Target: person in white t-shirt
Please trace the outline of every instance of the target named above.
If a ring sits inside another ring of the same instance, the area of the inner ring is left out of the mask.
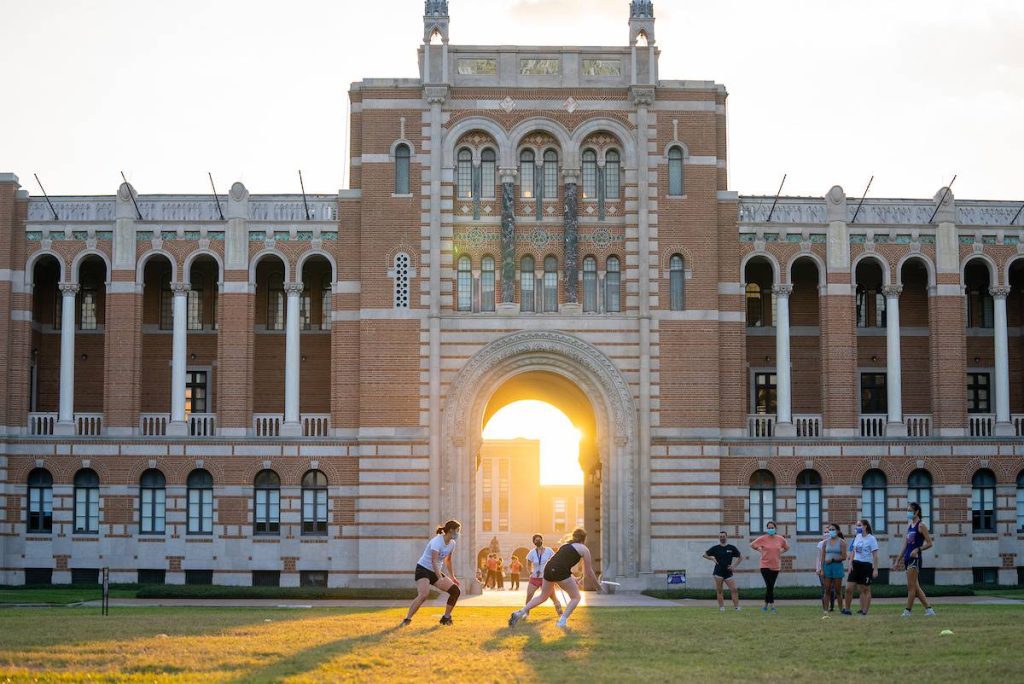
[[[555,553],[549,548],[545,547],[542,535],[536,533],[532,539],[535,548],[529,552],[526,558],[530,573],[526,598],[526,605],[530,602],[537,590],[542,587],[544,567]],[[561,616],[563,611],[558,597],[552,592],[551,599],[559,616]]]
[[[461,594],[459,582],[455,576],[452,564],[452,555],[460,532],[461,524],[454,520],[449,520],[442,526],[437,528],[436,535],[427,544],[415,568],[415,579],[418,591],[401,626],[406,626],[410,624],[413,616],[428,597],[431,584],[441,591],[449,594],[445,612],[440,620],[440,624],[449,626],[453,624],[451,614]],[[448,574],[443,573],[446,565]]]
[[[859,589],[860,595],[860,606],[859,615],[866,616],[870,607],[871,599],[870,583],[878,576],[879,563],[878,558],[879,544],[872,533],[872,529],[869,521],[862,519],[855,524],[856,537],[848,545],[848,556],[852,558],[851,567],[847,580],[847,584],[845,596],[845,606],[840,612],[844,615],[852,615],[851,608],[853,593],[855,584]]]

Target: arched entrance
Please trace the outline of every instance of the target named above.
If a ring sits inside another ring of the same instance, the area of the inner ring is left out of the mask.
[[[616,366],[601,352],[581,339],[559,332],[517,332],[501,338],[484,347],[462,369],[449,388],[443,421],[440,477],[433,480],[431,496],[434,519],[459,518],[465,531],[476,530],[476,470],[486,419],[503,406],[526,395],[554,405],[571,417],[589,415],[589,427],[572,422],[585,434],[581,444],[581,461],[585,461],[585,491],[591,492],[586,505],[588,528],[598,532],[587,542],[600,558],[604,577],[617,580],[637,578],[641,539],[638,534],[637,411],[629,388]],[[458,574],[473,577],[475,553],[457,555]]]

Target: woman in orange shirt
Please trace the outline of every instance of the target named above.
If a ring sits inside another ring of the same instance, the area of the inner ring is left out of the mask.
[[[781,555],[790,548],[785,538],[777,534],[775,521],[768,521],[766,525],[766,534],[758,537],[751,544],[751,548],[761,553],[760,570],[766,586],[765,604],[762,608],[762,613],[770,609],[773,614],[776,610],[774,603],[774,588],[781,569]]]

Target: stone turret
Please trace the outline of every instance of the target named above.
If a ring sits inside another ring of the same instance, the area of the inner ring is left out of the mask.
[[[646,39],[647,44],[652,46],[655,42],[655,22],[654,9],[652,0],[632,0],[630,4],[630,45],[636,45],[643,35]]]
[[[447,44],[449,40],[449,10],[447,0],[425,0],[424,19],[424,43],[429,45],[436,34],[438,35],[443,43]]]

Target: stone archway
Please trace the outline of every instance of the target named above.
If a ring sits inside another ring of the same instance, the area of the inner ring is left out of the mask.
[[[442,433],[441,469],[431,488],[432,508],[443,519],[456,518],[462,522],[464,530],[475,530],[475,463],[481,445],[484,414],[489,400],[508,380],[520,374],[540,371],[558,375],[576,384],[591,400],[595,416],[597,450],[601,463],[601,539],[604,576],[626,581],[624,589],[639,583],[638,573],[641,544],[649,543],[639,536],[638,414],[629,386],[611,360],[595,347],[576,337],[556,331],[524,331],[506,335],[485,346],[468,361],[450,386],[445,400]],[[458,574],[472,578],[475,553],[458,554]]]

